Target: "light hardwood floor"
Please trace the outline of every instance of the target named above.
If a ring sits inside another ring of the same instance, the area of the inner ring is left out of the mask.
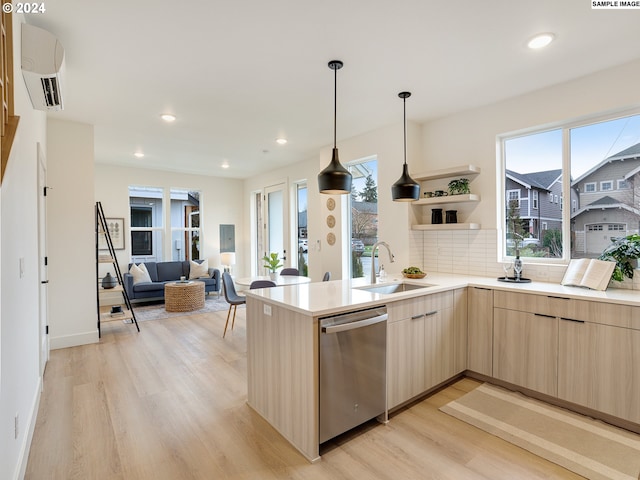
[[[227,311],[144,322],[138,334],[133,326],[116,322],[103,325],[103,338],[99,344],[52,351],[45,375],[45,382],[25,479],[124,479],[128,480],[233,479],[430,479],[576,479],[580,477],[508,443],[440,412],[438,407],[476,387],[479,383],[470,379],[464,379],[420,402],[395,414],[387,425],[372,422],[325,445],[319,463],[310,464],[258,415],[247,406],[245,310],[238,308],[235,329],[221,339]]]

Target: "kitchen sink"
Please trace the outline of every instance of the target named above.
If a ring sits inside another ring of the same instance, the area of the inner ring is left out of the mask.
[[[401,283],[387,284],[380,284],[361,287],[357,287],[357,289],[368,291],[373,293],[386,294],[400,293],[414,290],[427,288],[437,286],[432,284],[418,284],[402,282]]]

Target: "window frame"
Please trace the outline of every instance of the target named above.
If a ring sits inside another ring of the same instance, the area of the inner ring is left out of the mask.
[[[618,179],[616,183],[617,189],[618,190],[626,190],[630,189],[630,185],[627,179]]]
[[[539,194],[538,190],[533,189],[531,192],[532,192],[532,209],[537,210],[539,209]]]
[[[600,191],[603,192],[607,192],[612,191],[614,190],[613,186],[613,180],[606,180],[604,181],[600,181]],[[605,185],[610,185],[610,188],[604,188]]]
[[[505,142],[512,139],[561,129],[562,137],[562,193],[570,196],[571,188],[571,180],[570,176],[571,168],[571,147],[570,138],[572,129],[578,128],[628,117],[640,115],[640,107],[628,107],[614,111],[600,113],[532,127],[496,135],[497,155],[496,154],[498,181],[496,192],[497,198],[497,212],[498,237],[497,262],[510,262],[515,257],[507,255],[505,230],[507,205],[506,186],[506,153]],[[568,265],[571,259],[571,209],[562,209],[562,249],[563,253],[561,258],[547,258],[523,257],[523,262],[531,264],[538,263]],[[594,192],[586,192],[586,182],[585,185],[585,193],[596,193]]]
[[[597,182],[588,182],[584,183],[584,193],[596,193],[597,191]],[[588,187],[593,187],[593,190],[588,190]]]

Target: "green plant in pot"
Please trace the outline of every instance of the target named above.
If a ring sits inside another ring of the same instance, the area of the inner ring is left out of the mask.
[[[283,267],[283,264],[279,261],[282,260],[278,257],[278,253],[273,252],[268,255],[265,255],[262,259],[264,263],[263,267],[268,269],[271,277],[275,276],[277,269]]]
[[[469,181],[467,178],[461,178],[459,179],[451,180],[448,185],[449,195],[470,194]]]
[[[634,270],[637,265],[637,259],[640,258],[640,234],[632,234],[617,240],[607,247],[599,257],[600,260],[616,261],[616,265],[612,275],[612,279],[618,281],[623,281],[625,276],[631,280],[634,275]]]

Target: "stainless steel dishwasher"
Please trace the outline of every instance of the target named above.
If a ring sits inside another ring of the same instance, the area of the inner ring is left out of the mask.
[[[386,408],[386,352],[387,310],[384,306],[319,319],[319,356],[319,386],[320,444],[385,412]]]

